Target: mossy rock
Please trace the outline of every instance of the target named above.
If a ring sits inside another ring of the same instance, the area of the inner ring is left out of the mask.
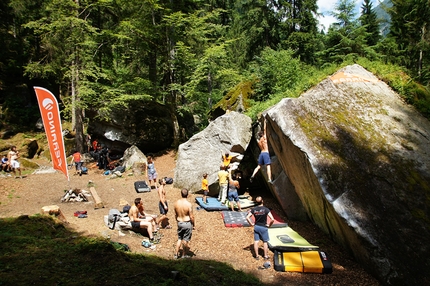
[[[29,169],[38,169],[39,167],[40,166],[36,163],[30,160],[23,158],[22,158],[19,160],[22,168]]]
[[[218,117],[224,115],[229,108],[232,111],[236,111],[241,113],[245,111],[249,108],[249,100],[252,96],[254,92],[253,87],[254,81],[244,81],[235,86],[232,90],[227,93],[212,109],[209,113],[210,113],[209,117],[214,120]]]

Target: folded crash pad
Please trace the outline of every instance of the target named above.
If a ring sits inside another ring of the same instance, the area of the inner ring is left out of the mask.
[[[325,252],[316,250],[314,251],[292,252],[283,252],[275,250],[274,253],[274,269],[278,271],[289,272],[317,273],[332,273],[332,265]]]

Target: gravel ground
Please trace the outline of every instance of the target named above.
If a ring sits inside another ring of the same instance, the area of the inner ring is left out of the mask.
[[[143,200],[146,212],[158,215],[158,196],[155,190],[147,193],[137,194],[134,189],[134,182],[138,180],[146,180],[145,176],[131,176],[128,171],[120,178],[110,179],[110,176],[105,176],[92,164],[88,164],[90,174],[81,176],[74,175],[71,169],[69,183],[64,175],[58,172],[52,173],[32,174],[22,179],[17,179],[0,175],[0,217],[14,217],[25,214],[29,215],[40,213],[42,206],[58,205],[66,217],[67,225],[83,235],[110,237],[112,240],[128,244],[133,252],[159,256],[168,259],[173,259],[173,247],[177,239],[176,232],[176,225],[173,212],[169,212],[168,217],[173,229],[164,229],[160,231],[163,236],[159,245],[153,250],[141,246],[143,236],[130,232],[120,232],[116,230],[110,230],[104,223],[103,217],[108,214],[110,208],[122,209],[124,202],[133,203],[135,198],[140,196]],[[377,280],[363,270],[361,266],[337,244],[332,241],[313,224],[287,220],[280,207],[269,193],[254,191],[248,193],[251,197],[262,195],[265,201],[265,205],[274,210],[295,230],[312,244],[317,245],[328,254],[333,266],[333,274],[310,274],[287,272],[278,272],[273,269],[273,258],[271,269],[262,269],[263,260],[257,261],[252,257],[253,233],[252,228],[248,227],[240,228],[226,228],[223,223],[221,212],[208,212],[196,209],[195,197],[200,195],[191,194],[188,200],[194,204],[196,223],[196,229],[193,233],[191,245],[191,250],[195,255],[192,259],[210,259],[227,263],[236,269],[251,273],[256,276],[264,283],[272,285],[380,285]],[[104,204],[104,208],[94,209],[94,202],[91,197],[89,202],[76,202],[60,203],[65,190],[77,188],[89,191],[90,180]],[[159,176],[173,177],[175,165],[175,153],[171,151],[155,157],[155,165]],[[180,190],[168,184],[167,189],[167,197],[171,206],[180,196]],[[87,218],[78,218],[74,216],[74,211],[85,210],[89,213]],[[39,159],[38,163],[43,166],[49,166],[49,162]],[[273,253],[269,252],[272,259]]]

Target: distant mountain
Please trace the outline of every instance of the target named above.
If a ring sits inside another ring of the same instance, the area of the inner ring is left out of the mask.
[[[377,15],[378,20],[380,20],[380,25],[379,23],[380,30],[380,34],[385,37],[389,33],[390,29],[390,23],[391,21],[390,16],[387,12],[387,9],[392,7],[393,5],[391,1],[392,0],[385,0],[382,2],[377,6],[376,6],[374,10]]]

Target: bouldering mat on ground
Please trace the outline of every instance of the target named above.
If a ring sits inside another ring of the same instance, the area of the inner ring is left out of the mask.
[[[195,199],[199,206],[208,211],[218,211],[229,210],[229,204],[224,205],[219,201],[215,198],[211,197],[207,197],[207,201],[208,205],[203,203],[203,199],[202,197],[198,197]],[[239,196],[241,207],[242,209],[247,208],[254,206],[255,206],[255,202],[251,200],[250,200],[248,196]],[[234,207],[236,210],[237,208],[236,203]]]
[[[317,273],[332,273],[332,265],[325,252],[316,250],[311,251],[295,252],[283,252],[275,250],[274,253],[274,269],[278,271],[289,272]]]
[[[316,250],[320,247],[312,245],[305,239],[299,234],[290,227],[272,228],[272,226],[269,230],[269,237],[268,246],[272,251],[276,250],[285,252],[292,251],[292,252],[297,251],[301,251]]]
[[[271,227],[272,228],[280,228],[287,227],[288,225],[287,223],[282,220],[282,219],[274,210],[270,210],[274,218],[274,222]],[[270,219],[271,218],[267,217],[267,223],[269,223]],[[254,218],[252,215],[251,220],[253,222],[254,222]]]
[[[231,211],[222,211],[222,215],[224,223],[226,227],[250,227],[250,225],[246,219],[248,212],[241,212],[233,211],[229,210]]]
[[[224,223],[226,227],[249,227],[251,226],[246,219],[246,217],[248,213],[248,211],[239,212],[233,211],[229,210],[231,211],[222,211],[222,215]],[[275,220],[275,221],[271,227],[272,228],[282,227],[286,227],[289,225],[281,219],[272,209],[271,212]],[[254,222],[254,218],[255,217],[251,216],[251,221]],[[270,220],[268,217],[268,221]]]
[[[219,211],[228,210],[228,207],[224,205],[219,201],[215,198],[209,197],[207,197],[207,200],[208,204],[204,204],[202,197],[198,197],[195,199],[201,208],[202,208],[208,211]]]
[[[245,195],[241,195],[240,197],[239,195],[239,200],[241,207],[241,209],[249,208],[255,206],[256,206],[256,202],[249,199],[250,197]],[[227,201],[226,205],[229,209],[230,207],[230,202]],[[236,202],[232,202],[234,203],[234,209],[237,209],[237,205]]]

